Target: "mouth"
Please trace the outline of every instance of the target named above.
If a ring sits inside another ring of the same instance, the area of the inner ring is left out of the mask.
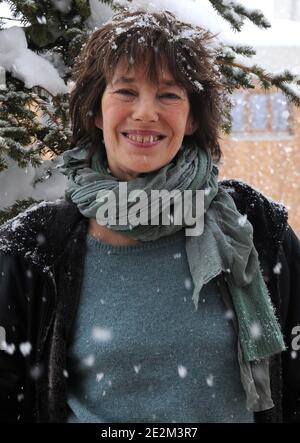
[[[131,134],[126,132],[122,132],[123,137],[127,139],[127,141],[136,146],[141,147],[145,147],[143,148],[155,146],[161,142],[162,140],[166,138],[166,136],[164,135],[149,135]]]

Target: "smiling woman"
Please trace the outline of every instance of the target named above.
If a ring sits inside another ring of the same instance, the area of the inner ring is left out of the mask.
[[[190,108],[190,118],[194,124],[194,131],[188,131],[191,136],[185,140],[193,140],[212,152],[217,160],[221,154],[218,142],[218,134],[224,113],[224,109],[228,103],[217,65],[214,62],[216,55],[212,47],[213,35],[201,28],[176,20],[171,13],[156,14],[129,12],[114,15],[113,20],[94,32],[76,62],[74,77],[76,85],[72,92],[70,106],[73,124],[73,146],[77,145],[81,138],[88,134],[94,145],[91,149],[97,149],[102,134],[95,126],[95,118],[98,114],[104,92],[111,91],[112,86],[127,90],[118,93],[124,97],[124,101],[132,101],[132,96],[139,94],[131,88],[135,80],[146,81],[154,90],[159,86],[159,102],[162,108],[176,106],[182,108],[178,103],[186,102]],[[155,113],[157,102],[150,102],[138,100],[150,112]],[[149,122],[139,124],[139,126],[146,125],[148,130]],[[156,126],[152,120],[150,126]]]
[[[108,84],[102,97],[101,108],[95,120],[96,127],[103,129],[104,141],[108,162],[112,173],[120,179],[129,180],[144,172],[152,172],[168,164],[175,156],[182,145],[184,136],[192,134],[193,130],[192,119],[187,92],[175,82],[167,67],[161,68],[160,77],[157,84],[150,81],[147,77],[144,67],[132,68],[128,71],[128,65],[123,59],[117,66],[112,82]],[[132,77],[125,77],[126,72]]]
[[[75,85],[70,98],[73,137],[70,150],[64,153],[62,170],[68,177],[65,199],[54,202],[45,202],[10,221],[0,229],[0,325],[5,333],[0,356],[0,418],[4,421],[90,422],[105,423],[125,422],[188,423],[213,422],[300,421],[300,362],[293,334],[300,321],[300,244],[288,223],[286,210],[248,186],[235,181],[219,182],[217,164],[220,159],[219,134],[226,108],[227,98],[216,60],[212,34],[203,29],[180,21],[168,11],[154,13],[126,10],[92,33],[76,61],[74,72]]]

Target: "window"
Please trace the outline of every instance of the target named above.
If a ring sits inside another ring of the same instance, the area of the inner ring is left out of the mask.
[[[262,94],[251,94],[249,98],[250,112],[250,121],[251,129],[256,130],[266,130],[268,125],[268,115],[267,96]]]
[[[272,105],[272,129],[276,131],[285,131],[289,129],[290,112],[289,110],[288,101],[286,97],[281,93],[274,93],[271,95]]]
[[[232,130],[235,135],[248,136],[258,136],[265,137],[285,135],[290,135],[292,131],[290,105],[288,100],[282,92],[276,92],[266,93],[260,92],[254,93],[250,91],[236,92],[232,97],[233,104],[232,111]]]

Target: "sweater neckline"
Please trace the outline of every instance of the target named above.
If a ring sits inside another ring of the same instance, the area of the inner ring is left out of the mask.
[[[141,243],[137,244],[129,245],[112,245],[104,242],[96,238],[89,233],[87,233],[86,242],[87,240],[87,245],[95,249],[100,250],[104,252],[114,254],[118,254],[136,252],[150,250],[165,247],[178,241],[184,237],[184,228],[174,234],[151,241],[145,241]]]

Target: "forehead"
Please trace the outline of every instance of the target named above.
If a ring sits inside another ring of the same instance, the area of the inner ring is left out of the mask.
[[[129,65],[127,61],[123,59],[119,61],[116,67],[111,81],[113,84],[121,82],[128,83],[132,83],[135,81],[148,81],[149,77],[147,67],[146,65]],[[158,68],[158,81],[163,85],[170,86],[174,86],[178,85],[172,74],[168,68],[166,62],[161,62]]]

